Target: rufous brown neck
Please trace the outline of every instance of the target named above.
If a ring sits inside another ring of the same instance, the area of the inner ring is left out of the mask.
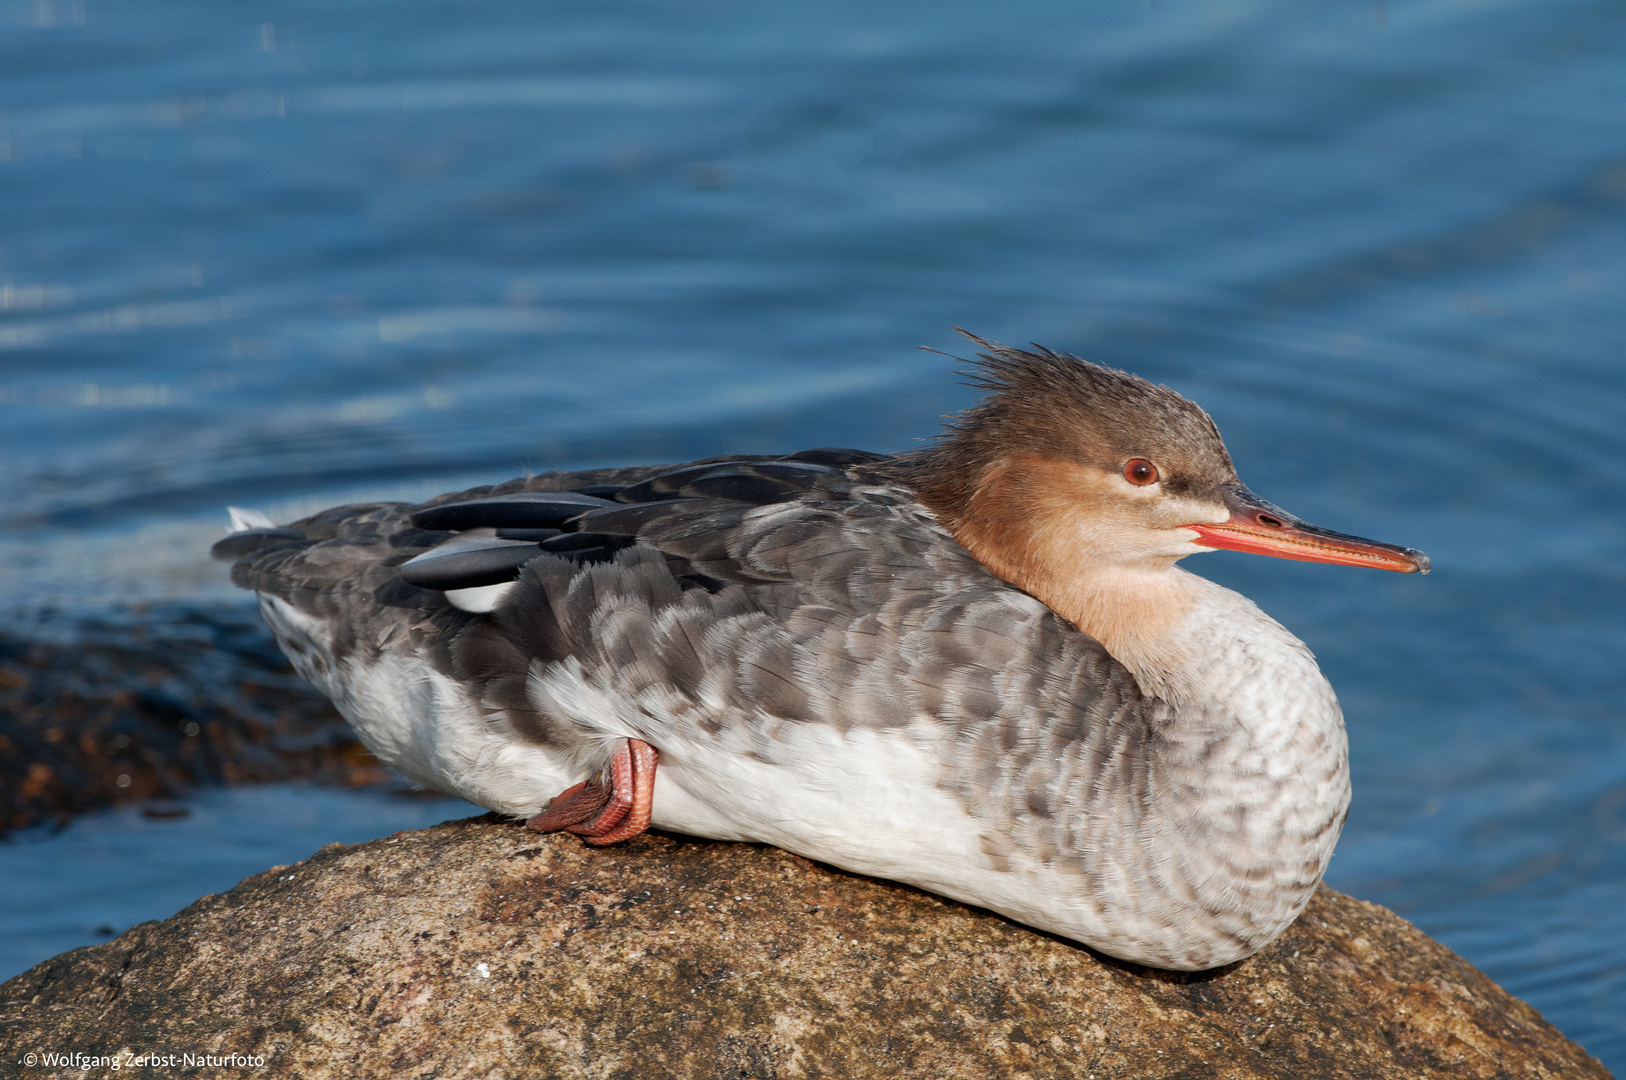
[[[1018,453],[1000,458],[984,468],[960,506],[931,507],[956,540],[993,574],[1021,588],[1105,646],[1112,655],[1135,671],[1170,662],[1168,634],[1182,621],[1195,599],[1190,575],[1173,571],[1173,558],[1144,556],[1135,550],[1132,537],[1112,512],[1115,497],[1102,477],[1075,463],[1032,453]]]

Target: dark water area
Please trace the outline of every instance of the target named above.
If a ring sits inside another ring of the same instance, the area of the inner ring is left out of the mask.
[[[460,800],[376,789],[349,792],[294,784],[211,790],[198,793],[179,811],[158,816],[131,805],[78,819],[64,830],[30,830],[11,836],[0,857],[8,872],[0,876],[0,970],[6,978],[66,949],[104,942],[140,922],[168,917],[204,895],[226,891],[246,877],[302,860],[315,852],[310,843],[359,843],[401,830],[418,829],[483,812]]]
[[[954,324],[1009,343],[1036,341],[1163,380],[1211,410],[1253,489],[1315,523],[1425,549],[1437,570],[1423,579],[1217,553],[1185,564],[1249,595],[1312,645],[1342,698],[1350,729],[1356,799],[1329,881],[1401,912],[1524,998],[1618,1072],[1626,1069],[1626,520],[1626,5],[1617,0],[1443,0],[1342,5],[1229,2],[822,4],[244,3],[6,0],[0,6],[0,602],[18,621],[142,604],[240,604],[204,554],[231,502],[287,518],[337,500],[407,498],[537,470],[839,445],[904,450],[972,397],[953,377]],[[303,834],[309,852],[332,839],[318,820]],[[37,904],[56,904],[68,885],[41,885]],[[86,868],[87,896],[108,869]]]

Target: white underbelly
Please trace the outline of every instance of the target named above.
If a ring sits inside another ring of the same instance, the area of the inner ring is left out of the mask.
[[[843,733],[828,725],[777,721],[771,752],[714,745],[729,742],[726,732],[704,743],[668,735],[660,749],[654,804],[654,822],[658,827],[719,838],[767,842],[865,873],[892,876],[901,868],[983,859],[975,841],[978,826],[962,805],[935,786],[939,767],[904,732],[856,729]]]
[[[1103,944],[1115,936],[1100,906],[1081,892],[1078,878],[1032,857],[993,858],[983,849],[986,823],[974,818],[960,799],[939,786],[940,768],[929,741],[942,736],[924,723],[916,730],[838,730],[829,725],[787,722],[775,731],[774,757],[711,753],[679,744],[663,749],[655,785],[653,824],[660,828],[722,839],[765,842],[850,871],[904,883],[1004,914],[1024,923],[1078,940]]]

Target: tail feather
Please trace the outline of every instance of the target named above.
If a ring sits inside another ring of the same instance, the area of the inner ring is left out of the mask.
[[[260,511],[232,506],[227,508],[230,518],[228,533],[236,533],[259,528],[274,528],[275,524],[267,515]]]
[[[230,524],[227,536],[213,545],[210,555],[216,560],[233,562],[263,550],[305,541],[305,534],[300,530],[276,526],[268,516],[259,511],[229,506]]]

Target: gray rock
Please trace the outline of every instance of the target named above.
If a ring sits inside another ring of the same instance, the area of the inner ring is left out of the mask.
[[[36,1052],[177,1054],[162,1075],[221,1075],[219,1067],[186,1064],[179,1054],[263,1057],[267,1074],[309,1077],[914,1077],[1375,1078],[1608,1077],[1605,1068],[1485,976],[1393,913],[1324,888],[1284,937],[1250,960],[1208,973],[1167,973],[1125,964],[997,917],[900,886],[849,875],[771,848],[652,835],[600,850],[567,836],[540,836],[487,816],[350,847],[333,844],[302,864],[274,869],[108,943],[63,954],[0,986],[0,1073]],[[36,1064],[18,1076],[111,1075]]]

